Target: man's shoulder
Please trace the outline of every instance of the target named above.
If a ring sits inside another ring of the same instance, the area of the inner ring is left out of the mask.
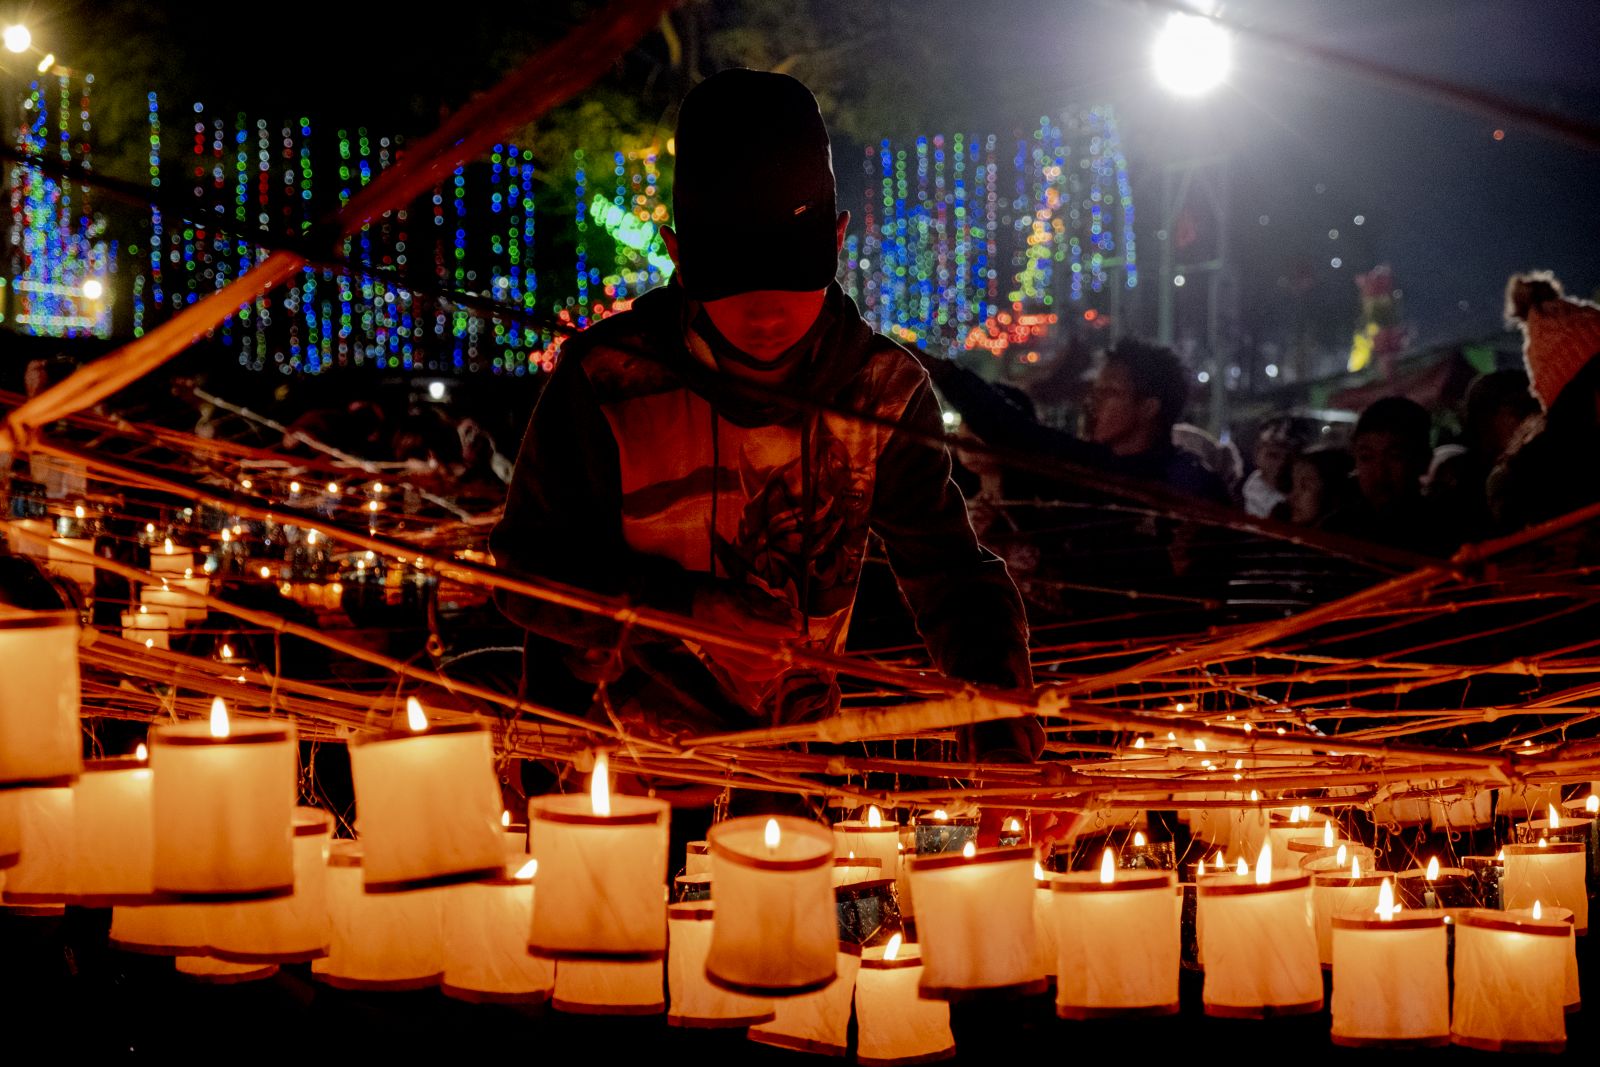
[[[680,386],[680,379],[669,368],[667,356],[669,337],[663,330],[659,316],[649,307],[633,307],[596,322],[565,342],[561,356],[563,363],[569,362],[584,373],[602,404],[632,397],[666,391]]]
[[[854,378],[854,387],[858,395],[887,400],[891,399],[903,404],[909,401],[919,387],[929,382],[929,376],[915,356],[891,338],[881,333],[873,332],[867,341],[861,365]]]

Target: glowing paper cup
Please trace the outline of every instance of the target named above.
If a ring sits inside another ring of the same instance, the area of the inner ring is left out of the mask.
[[[834,840],[826,827],[795,818],[754,817],[729,820],[713,827],[709,834],[714,892],[719,908],[706,965],[706,978],[729,991],[759,996],[790,996],[816,991],[834,981],[838,934],[833,888]]]
[[[1252,875],[1225,874],[1206,877],[1198,883],[1197,923],[1205,972],[1203,996],[1205,1014],[1222,1017],[1255,1018],[1316,1012],[1323,1006],[1322,978],[1311,914],[1310,876],[1278,879],[1262,884]]]
[[[1332,1040],[1335,1045],[1403,1047],[1447,1045],[1451,1039],[1445,916],[1438,911],[1422,915],[1406,911],[1386,922],[1369,910],[1363,918],[1345,914],[1332,918]]]
[[[1034,925],[1034,860],[1031,848],[1019,847],[915,857],[911,863],[911,881],[918,904],[918,927],[924,963],[922,996],[953,1001],[977,994],[1032,995],[1047,988]]]
[[[860,967],[862,949],[854,944],[839,943],[836,964],[837,980],[817,992],[773,1001],[774,1020],[751,1027],[747,1035],[752,1041],[777,1047],[832,1056],[844,1056],[848,1047],[848,1029],[857,975]]]
[[[555,984],[555,964],[527,954],[524,941],[535,903],[534,872],[530,857],[520,856],[507,865],[499,877],[451,888],[444,909],[444,971],[440,990],[448,997],[474,1003],[535,1004],[549,1000]]]
[[[1504,913],[1472,910],[1456,922],[1452,1043],[1488,1051],[1557,1053],[1566,1048],[1565,1011],[1567,957],[1570,952],[1570,926],[1560,919],[1513,918]]]
[[[360,844],[342,840],[331,843],[326,885],[331,934],[328,955],[312,962],[312,975],[322,982],[340,989],[379,991],[414,990],[439,985],[444,971],[443,907],[448,890],[434,889],[403,893],[366,894],[363,886]]]
[[[62,787],[16,790],[21,831],[20,861],[7,871],[4,887],[4,901],[11,905],[62,904],[72,902],[77,892],[76,861],[74,846],[74,789]]]
[[[70,784],[80,772],[82,743],[79,720],[78,624],[70,611],[0,617],[0,788],[45,787]]]
[[[706,960],[712,944],[715,921],[715,906],[709,901],[693,901],[674,905],[668,909],[669,947],[667,974],[670,1009],[668,1024],[676,1027],[706,1029],[740,1029],[770,1021],[775,1018],[770,1001],[727,991],[709,981],[706,974]]]
[[[79,905],[104,908],[119,904],[151,903],[153,891],[153,778],[146,761],[129,758],[88,761],[74,789],[73,833]]]
[[[291,896],[269,900],[217,905],[207,911],[207,935],[214,956],[237,963],[294,963],[319,959],[327,954],[331,938],[326,886],[331,827],[327,812],[302,806],[293,813],[293,863],[294,889]]]
[[[655,1015],[666,1011],[663,983],[663,961],[598,961],[563,959],[556,964],[556,976],[552,1007],[564,1013],[591,1015]]]
[[[1179,1008],[1180,936],[1180,907],[1175,904],[1175,875],[1170,872],[1116,872],[1112,881],[1104,881],[1097,871],[1056,876],[1053,887],[1057,945],[1057,1013],[1061,1018],[1082,1019],[1138,1015],[1170,1015]]]
[[[1551,842],[1545,846],[1521,844],[1504,847],[1505,867],[1500,884],[1504,906],[1507,910],[1531,907],[1535,901],[1572,910],[1575,929],[1580,936],[1587,932],[1588,901],[1585,879],[1587,864],[1585,845],[1580,842]]]
[[[922,963],[917,944],[897,944],[893,958],[886,957],[888,946],[865,948],[856,978],[855,1005],[858,1035],[856,1062],[864,1067],[899,1067],[954,1057],[956,1048],[949,1020],[949,1004],[919,997]]]

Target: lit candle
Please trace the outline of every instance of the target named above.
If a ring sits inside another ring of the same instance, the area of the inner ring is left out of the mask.
[[[1042,992],[1046,987],[1033,920],[1033,855],[1029,847],[977,850],[969,842],[960,855],[917,856],[911,863],[911,881],[918,904],[918,927],[925,964],[921,994],[930,998],[953,999],[975,990],[1003,990],[1024,994]]]
[[[575,1014],[620,1015],[656,1015],[666,1010],[663,988],[664,961],[608,961],[562,959],[556,966],[556,980],[551,1005],[558,1011]]]
[[[1567,957],[1570,951],[1571,927],[1561,920],[1475,910],[1460,916],[1456,923],[1452,1043],[1489,1051],[1556,1053],[1565,1049],[1565,1013]]]
[[[1473,873],[1463,868],[1441,868],[1437,856],[1432,856],[1426,868],[1415,868],[1400,872],[1396,877],[1397,888],[1404,904],[1411,908],[1452,908],[1473,907],[1478,904],[1478,883]]]
[[[513,822],[509,810],[503,809],[501,815],[501,827],[503,846],[508,859],[523,855],[528,852],[527,826],[525,822]]]
[[[885,877],[897,877],[899,872],[899,824],[891,819],[884,819],[876,806],[870,806],[865,819],[835,822],[832,827],[835,841],[835,855],[878,859]]]
[[[529,798],[530,843],[541,872],[539,906],[533,913],[528,951],[547,958],[590,960],[664,960],[666,947],[665,892],[669,806],[662,800],[610,794],[608,760],[603,753],[596,757],[589,796],[557,795]]]
[[[1390,876],[1364,868],[1361,857],[1355,857],[1344,872],[1316,872],[1312,877],[1313,920],[1317,936],[1319,959],[1324,968],[1333,964],[1333,927],[1335,919],[1342,917],[1365,919],[1378,906],[1381,889],[1390,883]]]
[[[1254,875],[1215,875],[1198,884],[1198,924],[1201,956],[1205,967],[1203,998],[1206,1015],[1249,1018],[1316,1012],[1322,1007],[1322,979],[1310,902],[1310,876],[1275,877],[1272,870],[1271,843],[1264,845]]]
[[[78,905],[101,908],[121,904],[149,903],[153,892],[153,779],[145,759],[127,757],[87,761],[74,790],[73,846],[77,879]]]
[[[1330,873],[1335,874],[1348,871],[1353,860],[1359,859],[1363,870],[1373,870],[1377,867],[1375,850],[1368,846],[1352,841],[1342,841],[1332,849],[1322,849],[1303,855],[1300,861],[1300,872],[1308,874]]]
[[[9,788],[69,785],[80,773],[82,737],[79,716],[78,622],[73,612],[15,614],[0,618],[0,786]]]
[[[1058,953],[1054,969],[1057,976],[1057,1014],[1063,1018],[1083,1019],[1122,1015],[1163,1015],[1177,1012],[1181,946],[1180,909],[1174,906],[1175,875],[1162,871],[1115,871],[1106,852],[1099,872],[1059,875],[1054,884],[1054,915]]]
[[[535,903],[537,863],[522,853],[509,861],[497,876],[450,889],[444,909],[444,965],[440,988],[445,996],[472,1003],[537,1004],[547,1001],[554,990],[556,964],[527,954],[522,939],[530,924]]]
[[[867,1067],[929,1062],[955,1055],[955,1043],[949,1020],[949,1005],[919,997],[922,964],[917,944],[903,943],[900,933],[895,933],[885,946],[864,949],[856,981],[855,1004],[858,1034],[856,1062]]]
[[[709,845],[707,841],[688,841],[686,848],[686,858],[685,875],[710,875],[710,866]]]
[[[140,589],[140,601],[142,606],[148,609],[148,613],[163,613],[169,616],[171,630],[184,630],[191,620],[191,609],[195,603],[187,590],[172,589],[165,578],[160,586],[146,585]]]
[[[420,703],[413,696],[406,701],[406,725],[377,736],[354,739],[348,747],[363,846],[363,869],[367,892],[392,892],[452,884],[500,875],[506,848],[500,820],[501,807],[490,731],[480,722],[430,724]]]
[[[142,604],[137,611],[119,613],[123,639],[145,645],[150,648],[169,649],[169,630],[171,626],[171,620],[165,612],[160,611],[152,612]]]
[[[1379,886],[1379,903],[1364,914],[1339,914],[1332,918],[1332,1042],[1341,1046],[1411,1047],[1448,1045],[1450,1037],[1448,950],[1445,916],[1438,912],[1398,916],[1389,880],[1384,878]]]
[[[1058,951],[1054,898],[1054,877],[1048,874],[1039,863],[1035,861],[1033,870],[1035,883],[1034,902],[1034,926],[1038,940],[1042,970],[1048,980],[1056,974]]]
[[[727,820],[712,827],[709,834],[714,891],[719,910],[706,963],[706,978],[727,990],[759,996],[789,996],[820,989],[834,981],[838,934],[832,880],[834,837],[826,828],[806,820],[753,817]]]
[[[92,593],[95,582],[95,568],[93,563],[84,561],[81,556],[94,556],[94,540],[87,538],[73,538],[60,537],[52,538],[47,547],[47,565],[50,570],[76,585],[86,593]]]
[[[279,721],[231,722],[221,698],[214,699],[209,721],[158,725],[149,732],[150,766],[153,778],[153,890],[189,899],[234,900],[287,896],[293,892],[292,828],[298,777],[298,750],[292,725]]]
[[[214,957],[245,964],[308,962],[327,955],[331,934],[327,896],[327,862],[331,841],[331,820],[325,811],[299,806],[293,812],[293,894],[284,898],[209,906],[204,909],[207,941]]]
[[[706,961],[712,944],[715,921],[714,905],[708,900],[675,904],[668,909],[669,943],[667,974],[670,1009],[668,1025],[687,1028],[740,1029],[770,1021],[774,1018],[770,1001],[729,991],[707,980]]]
[[[1569,933],[1568,940],[1570,951],[1566,953],[1564,1007],[1565,1014],[1571,1014],[1581,1009],[1582,1003],[1576,948],[1576,931],[1573,925],[1573,914],[1570,909],[1553,906],[1545,906],[1536,898],[1532,907],[1525,909],[1512,909],[1504,912],[1505,917],[1515,920],[1529,919],[1534,921],[1547,920],[1567,923]]]
[[[1552,841],[1572,841],[1584,843],[1585,848],[1588,880],[1591,886],[1600,886],[1600,817],[1589,810],[1585,800],[1568,801],[1561,810],[1552,805],[1547,809],[1546,817],[1515,824],[1519,842],[1536,844],[1541,837]]]
[[[952,819],[944,809],[937,809],[925,818],[920,818],[915,827],[915,850],[917,855],[929,855],[958,852],[968,843],[976,841],[977,821],[972,819]]]
[[[170,538],[166,539],[160,549],[153,549],[150,554],[150,569],[153,574],[162,575],[181,575],[194,568],[194,554],[191,550],[176,548]]]
[[[196,576],[191,571],[184,572],[183,576],[167,579],[169,587],[180,591],[181,598],[180,603],[185,613],[186,625],[192,625],[203,622],[210,610],[202,598],[210,594],[211,588],[211,579],[203,575]]]
[[[751,1027],[747,1033],[749,1040],[772,1046],[823,1055],[844,1056],[848,1050],[848,1030],[856,983],[862,960],[862,949],[857,945],[840,942],[835,963],[837,980],[817,992],[772,1001],[774,1020]]]
[[[327,956],[312,961],[312,975],[319,980],[340,990],[399,991],[435,987],[441,982],[444,967],[443,918],[447,890],[439,889],[391,893],[367,893],[363,887],[361,844],[354,841],[333,840],[327,864],[326,893],[331,932]]]
[[[1525,844],[1509,845],[1504,848],[1504,871],[1500,883],[1504,905],[1507,910],[1531,907],[1535,900],[1572,910],[1577,933],[1581,935],[1587,932],[1588,901],[1585,878],[1587,864],[1584,844],[1577,842],[1550,842],[1542,846]]]

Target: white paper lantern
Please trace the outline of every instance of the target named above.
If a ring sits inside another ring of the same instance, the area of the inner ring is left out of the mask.
[[[549,1000],[555,984],[555,963],[528,955],[524,943],[535,902],[534,865],[528,856],[522,855],[506,865],[500,877],[450,888],[444,910],[445,966],[441,990],[446,996],[474,1003],[537,1004]]]
[[[19,790],[0,790],[0,874],[20,861],[21,841],[20,808]]]
[[[713,827],[709,833],[714,891],[719,908],[706,965],[707,979],[727,990],[759,996],[791,996],[818,990],[834,981],[838,933],[833,890],[834,838],[825,827],[801,819],[756,817],[729,820]]]
[[[711,870],[709,851],[709,843],[703,840],[688,842],[686,848],[686,859],[685,874],[690,876],[701,875],[709,875]]]
[[[1566,1015],[1581,1010],[1582,1002],[1580,980],[1576,948],[1577,940],[1571,909],[1555,907],[1544,907],[1541,903],[1539,919],[1564,922],[1568,925],[1570,950],[1567,954],[1566,975],[1563,1007]],[[1535,918],[1532,909],[1515,909],[1504,912],[1506,918],[1517,920],[1531,920]]]
[[[122,951],[161,956],[204,955],[209,953],[206,910],[211,905],[191,904],[167,904],[165,905],[117,906],[112,909],[109,945]]]
[[[1463,797],[1444,802],[1436,800],[1430,801],[1430,825],[1433,830],[1445,832],[1462,832],[1486,828],[1493,825],[1492,799],[1494,794],[1487,790],[1479,790],[1470,798]]]
[[[170,648],[169,637],[172,619],[164,612],[153,612],[141,605],[139,611],[119,613],[123,639],[141,644],[148,642],[147,647],[166,649]]]
[[[1566,1035],[1564,1007],[1570,928],[1560,919],[1513,918],[1499,912],[1474,910],[1461,915],[1456,922],[1452,1043],[1488,1051],[1556,1053],[1565,1049]]]
[[[891,819],[883,819],[880,814],[875,821],[870,813],[867,819],[835,822],[832,827],[835,841],[835,854],[840,857],[854,856],[859,859],[876,859],[884,877],[894,878],[898,876],[901,826]]]
[[[45,905],[71,903],[78,891],[75,874],[73,789],[69,786],[16,790],[21,831],[19,862],[8,870],[4,891],[5,902],[15,905]]]
[[[73,847],[79,905],[92,907],[150,903],[153,891],[153,778],[146,761],[129,757],[88,761],[74,789]]]
[[[1108,882],[1100,871],[1059,875],[1054,882],[1054,917],[1057,933],[1057,1013],[1061,1018],[1086,1019],[1133,1015],[1167,1015],[1177,1012],[1181,946],[1181,898],[1175,895],[1175,875],[1164,871],[1112,871]]]
[[[170,540],[165,540],[162,546],[152,548],[150,555],[150,569],[153,574],[162,575],[182,575],[194,569],[194,554],[190,549],[175,547]]]
[[[1332,1040],[1335,1045],[1359,1047],[1414,1047],[1446,1045],[1450,1039],[1449,984],[1445,916],[1439,912],[1424,914],[1405,912],[1386,922],[1369,910],[1364,916],[1340,915],[1332,919]]]
[[[1037,861],[1035,865],[1034,925],[1041,961],[1041,968],[1048,982],[1056,977],[1058,964],[1058,938],[1054,902],[1054,877],[1043,871]]]
[[[751,1041],[782,1048],[833,1056],[844,1056],[848,1048],[848,1028],[857,976],[861,962],[861,948],[853,944],[839,943],[836,964],[837,980],[821,990],[810,994],[772,1001],[775,1019],[750,1028],[747,1035]]]
[[[706,1029],[744,1028],[773,1020],[774,1016],[770,1000],[753,997],[725,990],[709,981],[706,974],[706,960],[712,943],[715,920],[714,905],[709,901],[693,901],[673,905],[668,909],[669,947],[667,974],[670,1009],[667,1024],[678,1027]]]
[[[363,855],[363,868],[367,892],[406,891],[498,876],[506,856],[490,732],[479,722],[427,726],[417,709],[421,731],[402,729],[381,736],[353,742],[349,747]]]
[[[596,814],[592,796],[540,796],[529,800],[530,845],[539,866],[539,906],[534,911],[528,947],[533,954],[552,959],[632,961],[662,961],[666,953],[666,876],[669,807],[664,801],[630,796],[608,797],[609,814]]]
[[[59,537],[51,539],[47,548],[47,565],[48,569],[75,584],[86,593],[92,592],[95,582],[95,568],[93,563],[81,561],[80,555],[94,556],[94,543],[92,539]]]
[[[556,963],[556,975],[552,1006],[563,1013],[593,1015],[655,1015],[667,1010],[663,988],[664,961],[659,960],[631,961],[597,961],[564,959]]]
[[[361,848],[357,842],[339,840],[330,844],[326,885],[331,934],[327,956],[312,961],[312,974],[335,988],[358,990],[413,990],[439,985],[444,971],[443,908],[447,890],[432,889],[403,893],[365,893],[361,868]]]
[[[953,1057],[956,1051],[948,1003],[919,997],[921,961],[917,944],[901,944],[893,938],[894,956],[887,957],[889,945],[865,948],[856,978],[855,1005],[858,1032],[856,1062],[864,1067],[901,1067],[905,1065],[932,1062]]]
[[[298,753],[293,726],[285,722],[229,721],[216,701],[211,722],[186,722],[152,728],[149,743],[150,766],[153,776],[154,850],[154,891],[187,899],[213,901],[259,899],[290,895],[294,889],[293,820],[297,786]]]
[[[1376,869],[1377,865],[1375,850],[1368,846],[1351,842],[1343,842],[1341,847],[1319,850],[1301,858],[1300,874],[1334,874],[1350,871],[1352,860],[1359,860],[1362,870],[1369,871]]]
[[[247,964],[308,962],[326,956],[332,936],[326,890],[331,828],[329,814],[318,809],[300,807],[293,812],[293,895],[277,899],[217,905],[207,910],[207,935],[212,954],[220,959]]]
[[[1585,845],[1579,842],[1551,842],[1545,846],[1520,844],[1504,846],[1505,869],[1500,882],[1503,904],[1507,910],[1531,907],[1535,901],[1572,910],[1577,933],[1581,935],[1587,932],[1588,900],[1585,879],[1587,863]]]
[[[1372,809],[1372,818],[1377,825],[1389,827],[1411,827],[1423,825],[1429,821],[1430,811],[1430,801],[1424,797],[1401,796],[1390,800],[1375,802]]]
[[[1205,970],[1203,997],[1205,1013],[1221,1017],[1252,1018],[1317,1012],[1322,1006],[1322,977],[1311,913],[1310,876],[1278,878],[1259,884],[1254,875],[1225,874],[1205,877],[1198,883],[1197,922]]]
[[[0,786],[9,788],[69,785],[80,773],[82,741],[79,722],[78,623],[70,611],[0,616]]]
[[[176,972],[183,978],[201,983],[229,985],[262,980],[273,976],[279,971],[278,964],[238,963],[206,956],[181,955],[176,958],[175,965]]]
[[[1393,875],[1383,872],[1364,873],[1357,878],[1347,869],[1343,872],[1320,872],[1313,875],[1311,892],[1319,958],[1323,967],[1331,967],[1333,960],[1333,922],[1337,918],[1365,919],[1374,915],[1379,900],[1382,884],[1386,879],[1393,882]]]
[[[881,882],[893,885],[894,879],[885,877],[877,859],[845,858],[835,857],[832,863],[831,884],[835,889]]]
[[[924,962],[923,996],[940,999],[958,999],[980,992],[1003,992],[1025,995],[1043,992],[1047,987],[1034,926],[1034,862],[1031,848],[1019,847],[919,856],[910,861],[911,880],[918,903],[918,928]]]
[[[9,520],[5,522],[5,532],[8,545],[12,554],[43,560],[47,557],[49,540],[52,534],[53,524],[43,519],[31,518]]]
[[[203,617],[203,609],[187,590],[172,588],[168,582],[159,586],[147,585],[140,589],[140,604],[149,614],[160,613],[168,615],[171,631],[185,630],[192,621],[199,621],[193,613],[198,610]]]

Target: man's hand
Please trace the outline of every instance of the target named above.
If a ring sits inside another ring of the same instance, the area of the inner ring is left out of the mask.
[[[697,589],[692,602],[692,615],[695,620],[749,638],[774,644],[803,636],[803,618],[789,602],[770,595],[755,586],[723,582]],[[766,652],[750,652],[713,644],[708,649],[716,661],[730,670],[748,674],[773,672],[775,658]]]

